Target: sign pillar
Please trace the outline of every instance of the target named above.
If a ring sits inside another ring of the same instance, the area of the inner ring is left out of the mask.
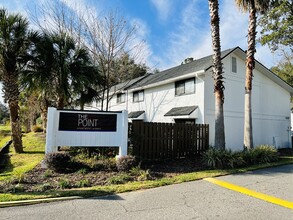
[[[57,146],[55,146],[56,140],[56,131],[55,127],[56,121],[56,116],[57,112],[56,108],[50,107],[48,109],[47,121],[46,136],[46,146],[45,151],[46,155],[48,153],[57,152]]]
[[[123,110],[122,113],[122,121],[121,119],[122,127],[122,143],[120,147],[119,145],[119,153],[118,157],[125,156],[127,155],[128,143],[128,114],[126,110]]]

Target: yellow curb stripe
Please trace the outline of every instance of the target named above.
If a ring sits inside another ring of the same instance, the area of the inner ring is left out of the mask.
[[[271,203],[275,204],[291,209],[293,209],[293,202],[288,201],[284,200],[271,196],[261,193],[239,186],[223,181],[213,178],[205,178],[204,180],[209,182],[223,187],[240,193],[245,194],[249,196],[263,200]]]

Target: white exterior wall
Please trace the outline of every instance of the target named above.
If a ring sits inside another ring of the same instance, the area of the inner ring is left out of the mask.
[[[124,103],[117,103],[116,96],[114,96],[110,103],[110,111],[122,110],[125,109],[129,112],[138,111],[145,111],[145,121],[150,122],[174,122],[174,118],[164,116],[170,109],[175,107],[190,106],[198,106],[198,118],[196,119],[196,123],[203,123],[204,101],[204,81],[200,78],[196,78],[195,85],[195,93],[186,95],[175,96],[175,80],[174,82],[159,86],[150,88],[144,90],[144,101],[140,102],[133,102],[133,91],[128,91],[127,101]],[[134,91],[140,90],[139,88]]]
[[[252,92],[253,135],[254,146],[265,144],[273,145],[277,147],[287,147],[291,146],[289,127],[290,127],[290,93],[272,81],[264,75],[255,69],[254,74]],[[243,146],[244,124],[244,98],[245,76],[245,61],[232,54],[223,60],[225,83],[225,100],[224,107],[225,125],[226,147],[235,150],[241,150]],[[206,74],[205,93],[205,107],[206,113],[204,122],[210,124],[210,145],[214,145],[214,105],[213,82],[211,72]],[[231,60],[233,55],[237,60],[237,73],[232,73],[231,69],[232,67]]]

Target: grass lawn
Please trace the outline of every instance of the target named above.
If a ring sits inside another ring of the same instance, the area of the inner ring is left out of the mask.
[[[0,181],[7,181],[13,178],[21,178],[25,172],[29,171],[37,165],[42,160],[44,156],[45,144],[45,135],[42,133],[36,133],[30,132],[32,133],[23,134],[23,144],[25,153],[20,154],[16,154],[14,150],[13,146],[10,146],[10,159],[11,163],[5,170],[1,170],[0,175]],[[11,139],[10,134],[10,126],[0,126],[0,147],[4,146],[5,143]]]
[[[197,180],[205,178],[237,173],[274,166],[289,164],[293,164],[293,155],[290,156],[282,157],[280,161],[269,164],[263,164],[255,165],[239,169],[217,170],[204,170],[196,172],[186,173],[169,178],[163,178],[155,180],[151,180],[130,182],[123,184],[96,186],[85,188],[62,189],[40,192],[27,193],[23,192],[5,193],[0,194],[0,202],[35,199],[69,196],[74,196],[89,197],[130,191],[144,189],[179,183]],[[25,173],[33,168],[44,158],[45,135],[41,133],[29,133],[23,135],[24,154],[15,154],[12,146],[10,150],[11,158],[11,163],[9,167],[0,173],[0,183],[4,181],[10,181],[12,178],[21,179]],[[10,139],[9,127],[0,127],[0,142],[2,146]]]

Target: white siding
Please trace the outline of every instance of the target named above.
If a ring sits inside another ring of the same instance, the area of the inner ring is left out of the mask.
[[[289,137],[290,115],[290,93],[269,79],[265,75],[254,69],[254,73],[252,92],[253,135],[255,147],[262,144],[276,145],[276,147],[289,147],[290,143]],[[226,147],[235,150],[241,150],[243,145],[244,121],[244,97],[245,75],[245,62],[238,57],[237,58],[237,73],[232,73],[231,55],[224,59],[225,91],[225,98],[224,109],[225,123]],[[206,118],[205,123],[210,124],[210,144],[214,146],[214,108],[213,83],[210,72],[206,76],[205,91],[206,105],[205,103],[206,113]]]
[[[196,120],[197,123],[203,123],[204,91],[204,81],[200,78],[196,78],[195,83],[195,93],[186,95],[175,96],[175,82],[170,83],[160,86],[149,88],[144,90],[145,97],[143,102],[133,102],[133,92],[128,91],[128,97],[126,103],[116,103],[116,96],[111,100],[110,107],[110,111],[121,110],[125,109],[129,112],[136,111],[145,111],[145,121],[152,122],[174,122],[173,117],[168,117],[164,116],[170,109],[174,107],[191,106],[198,106],[198,117]]]
[[[163,116],[172,108],[186,106],[198,106],[198,117],[195,123],[204,123],[210,125],[210,145],[214,146],[214,111],[215,107],[213,83],[211,69],[203,75],[196,76],[195,92],[194,94],[175,96],[175,82],[150,88],[144,90],[144,102],[133,102],[133,91],[127,91],[127,98],[125,103],[117,103],[115,95],[111,101],[109,110],[113,111],[126,109],[128,112],[137,111],[145,111],[145,121],[154,122],[174,122],[174,118]],[[287,147],[291,146],[290,127],[290,96],[289,92],[255,69],[254,72],[252,94],[253,132],[254,144],[255,146],[263,144],[275,145],[277,147]],[[225,98],[224,109],[225,123],[226,147],[235,150],[241,150],[243,146],[244,120],[244,97],[245,75],[245,61],[236,54],[232,53],[223,60],[225,88]],[[232,57],[235,57],[237,62],[237,69],[236,73],[232,72]],[[136,91],[142,89],[137,87]],[[187,78],[191,77],[190,73]]]

